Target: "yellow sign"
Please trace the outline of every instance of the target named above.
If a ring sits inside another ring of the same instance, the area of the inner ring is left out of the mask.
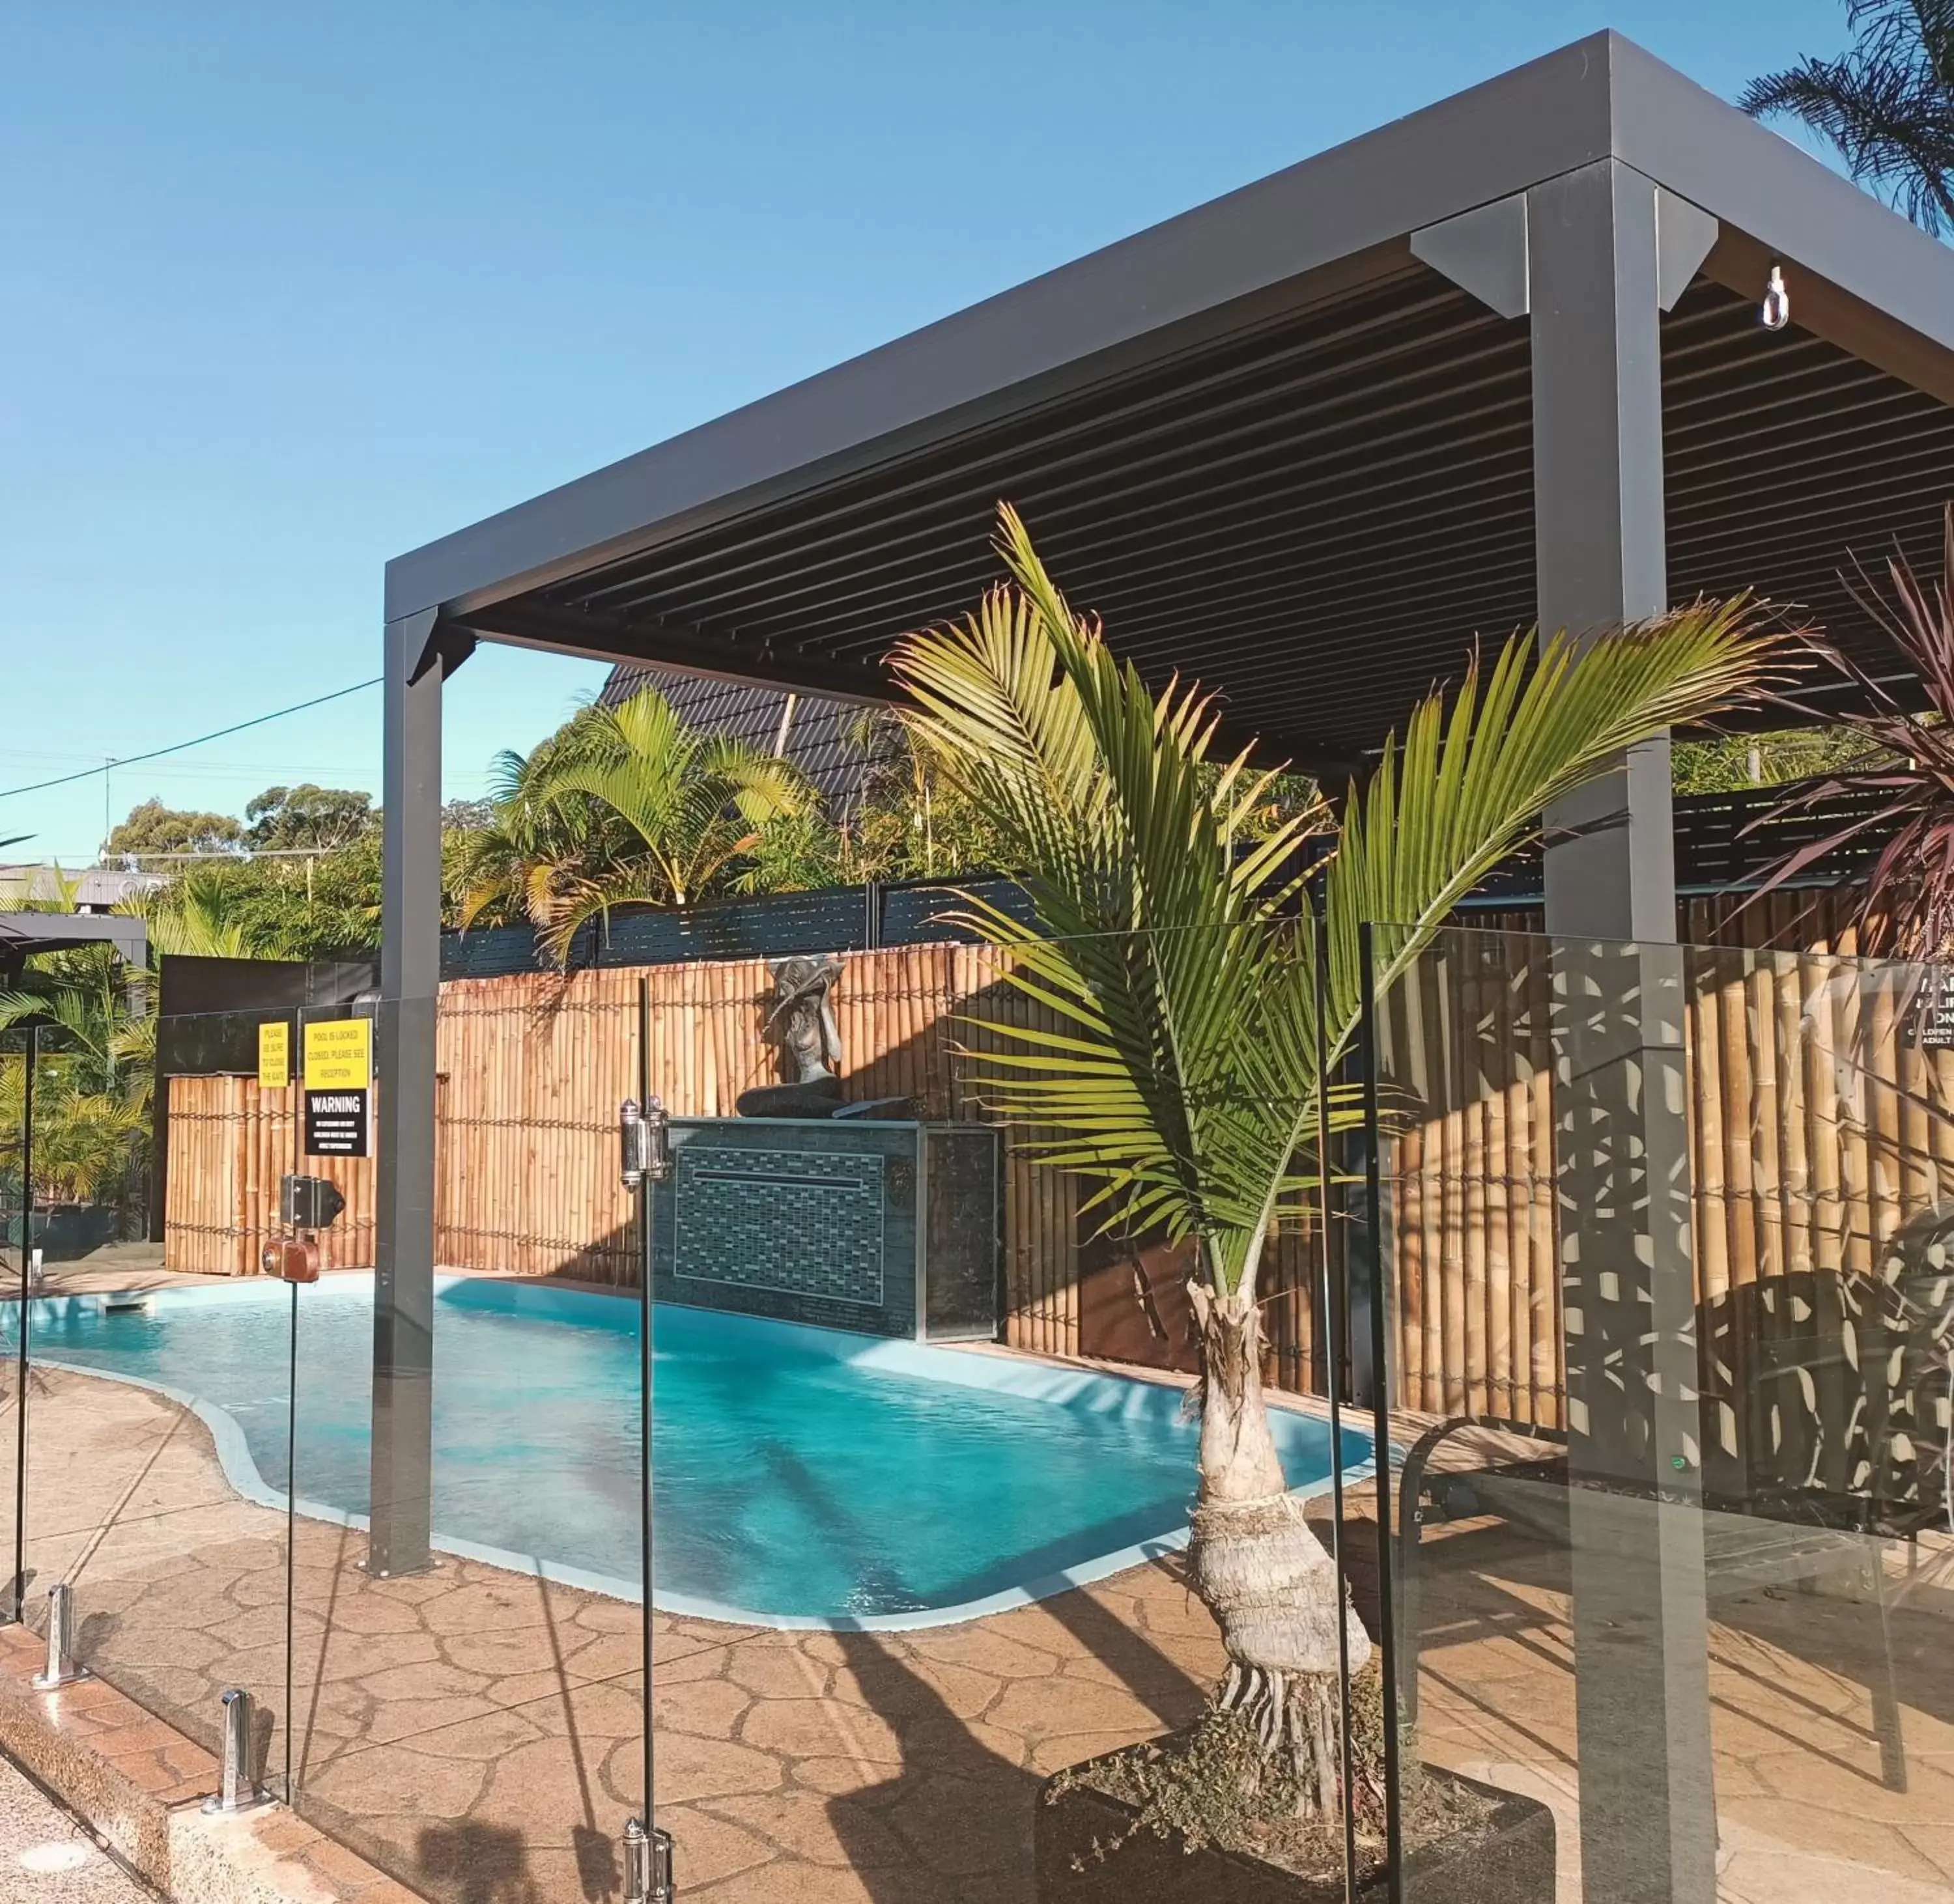
[[[258,1083],[261,1090],[284,1090],[291,1085],[291,1027],[286,1021],[262,1022],[258,1027]]]
[[[306,1023],[303,1037],[304,1081],[308,1092],[358,1090],[369,1088],[372,1078],[371,1021],[363,1018]]]

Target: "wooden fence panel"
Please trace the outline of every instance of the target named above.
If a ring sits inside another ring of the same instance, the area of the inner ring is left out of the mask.
[[[1745,908],[1729,900],[1687,901],[1679,923],[1686,939],[1685,1079],[1692,1173],[1692,1244],[1699,1302],[1708,1313],[1755,1281],[1795,1273],[1868,1272],[1902,1224],[1940,1201],[1954,1186],[1954,1052],[1921,1049],[1908,1033],[1915,974],[1859,961],[1828,898],[1785,893]],[[1399,1396],[1412,1408],[1563,1426],[1563,1382],[1553,1135],[1550,960],[1535,918],[1489,917],[1441,939],[1385,1000],[1380,1027],[1386,1103],[1399,1125],[1387,1147],[1385,1172]]]
[[[1679,922],[1692,951],[1686,1037],[1695,1253],[1701,1300],[1714,1305],[1761,1278],[1870,1267],[1893,1228],[1954,1188],[1954,1052],[1919,1049],[1905,1034],[1906,1001],[1833,957],[1855,949],[1824,902],[1791,893],[1741,910],[1726,900],[1689,900]],[[1409,1407],[1560,1425],[1563,1388],[1553,1149],[1550,972],[1534,916],[1487,916],[1419,961],[1380,1014],[1387,1103],[1400,1125],[1384,1159],[1398,1394]],[[437,1256],[445,1265],[627,1284],[638,1260],[630,1200],[616,1179],[616,1107],[636,1090],[638,980],[649,980],[652,1084],[676,1115],[728,1115],[742,1090],[780,1078],[780,1054],[765,1035],[774,987],[761,959],[462,980],[443,987],[438,1034]],[[1000,954],[948,943],[847,955],[833,998],[850,1097],[906,1096],[930,1119],[983,1117],[979,1070],[988,1024],[1029,1023],[1035,1008],[1001,980]],[[292,1093],[260,1093],[251,1078],[171,1078],[166,1259],[173,1268],[249,1275],[275,1223],[278,1175],[294,1166]],[[1005,1163],[1005,1338],[1024,1349],[1063,1355],[1079,1349],[1079,1189],[1013,1147]],[[1265,1286],[1271,1378],[1290,1388],[1313,1386],[1316,1241],[1302,1219],[1271,1240]],[[307,1163],[341,1184],[349,1211],[326,1241],[335,1266],[372,1261],[373,1165]]]
[[[372,1159],[299,1159],[295,1090],[261,1091],[255,1078],[234,1075],[169,1077],[169,1159],[165,1189],[165,1263],[171,1269],[228,1275],[256,1275],[262,1247],[277,1231],[280,1179],[299,1168],[335,1183],[347,1206],[338,1223],[320,1237],[323,1266],[333,1269],[372,1266],[375,1234],[375,1166]]]

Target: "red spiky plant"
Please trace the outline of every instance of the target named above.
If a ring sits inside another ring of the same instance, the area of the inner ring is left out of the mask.
[[[1866,955],[1931,959],[1954,952],[1954,503],[1943,513],[1943,570],[1938,582],[1924,582],[1901,553],[1888,559],[1885,585],[1877,585],[1857,562],[1847,588],[1917,680],[1925,705],[1910,707],[1849,656],[1816,635],[1804,637],[1810,650],[1855,689],[1859,706],[1837,717],[1837,723],[1867,743],[1871,757],[1864,767],[1833,772],[1805,784],[1754,824],[1761,827],[1787,816],[1817,809],[1842,795],[1869,796],[1847,823],[1792,851],[1770,870],[1757,896],[1760,898],[1854,841],[1891,831],[1871,867],[1854,882],[1860,948]]]

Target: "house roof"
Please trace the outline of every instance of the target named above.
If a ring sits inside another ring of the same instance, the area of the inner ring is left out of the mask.
[[[166,883],[164,875],[114,867],[85,868],[71,873],[48,864],[0,865],[0,904],[57,905],[71,913],[105,913],[135,896],[155,889]]]
[[[598,699],[614,706],[647,684],[662,692],[686,724],[697,731],[732,736],[768,753],[779,751],[805,775],[831,813],[851,809],[863,792],[881,754],[859,729],[862,709],[856,703],[762,685],[686,675],[663,668],[621,664],[612,670]]]

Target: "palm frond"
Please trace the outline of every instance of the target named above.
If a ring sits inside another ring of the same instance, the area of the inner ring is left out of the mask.
[[[1723,603],[1701,603],[1582,646],[1560,634],[1539,648],[1531,632],[1510,638],[1484,677],[1476,657],[1450,701],[1435,691],[1412,714],[1401,745],[1393,736],[1367,789],[1352,787],[1343,810],[1341,842],[1327,873],[1326,906],[1333,949],[1330,991],[1340,1021],[1353,1020],[1358,998],[1358,927],[1367,919],[1379,929],[1380,985],[1389,983],[1456,905],[1503,858],[1539,835],[1544,810],[1594,776],[1613,757],[1673,726],[1692,724],[1767,692],[1792,638],[1768,632],[1768,610],[1742,597]]]
[[[1321,1047],[1337,1053],[1355,1027],[1356,927],[1364,919],[1395,923],[1393,955],[1409,958],[1491,865],[1538,828],[1541,808],[1588,779],[1626,747],[1756,690],[1773,651],[1748,604],[1704,605],[1588,648],[1516,636],[1484,675],[1474,665],[1455,695],[1435,692],[1418,707],[1367,788],[1351,789],[1341,845],[1325,877],[1331,1015],[1318,1037],[1315,931],[1296,911],[1299,849],[1321,817],[1294,812],[1258,839],[1244,836],[1274,773],[1246,754],[1214,759],[1215,704],[1197,687],[1170,681],[1156,692],[1111,651],[1097,623],[1075,616],[1041,563],[1021,519],[1002,508],[997,548],[1011,579],[965,622],[904,637],[891,660],[916,704],[907,718],[1007,840],[1035,923],[966,896],[963,923],[1007,954],[1004,983],[1031,1011],[969,1016],[965,1033],[975,1089],[1034,1156],[1089,1180],[1089,1202],[1113,1223],[1198,1239],[1206,1274],[1220,1290],[1252,1292],[1264,1241],[1286,1200],[1315,1179]],[[1334,1130],[1357,1118],[1352,1094],[1333,1087],[1324,1100]]]
[[[1752,82],[1739,99],[1744,109],[1758,117],[1789,117],[1800,121],[1839,152],[1852,177],[1881,193],[1923,229],[1938,237],[1954,226],[1954,5],[1949,0],[1851,0],[1848,22],[1858,36],[1853,48],[1836,59],[1810,58]]]

